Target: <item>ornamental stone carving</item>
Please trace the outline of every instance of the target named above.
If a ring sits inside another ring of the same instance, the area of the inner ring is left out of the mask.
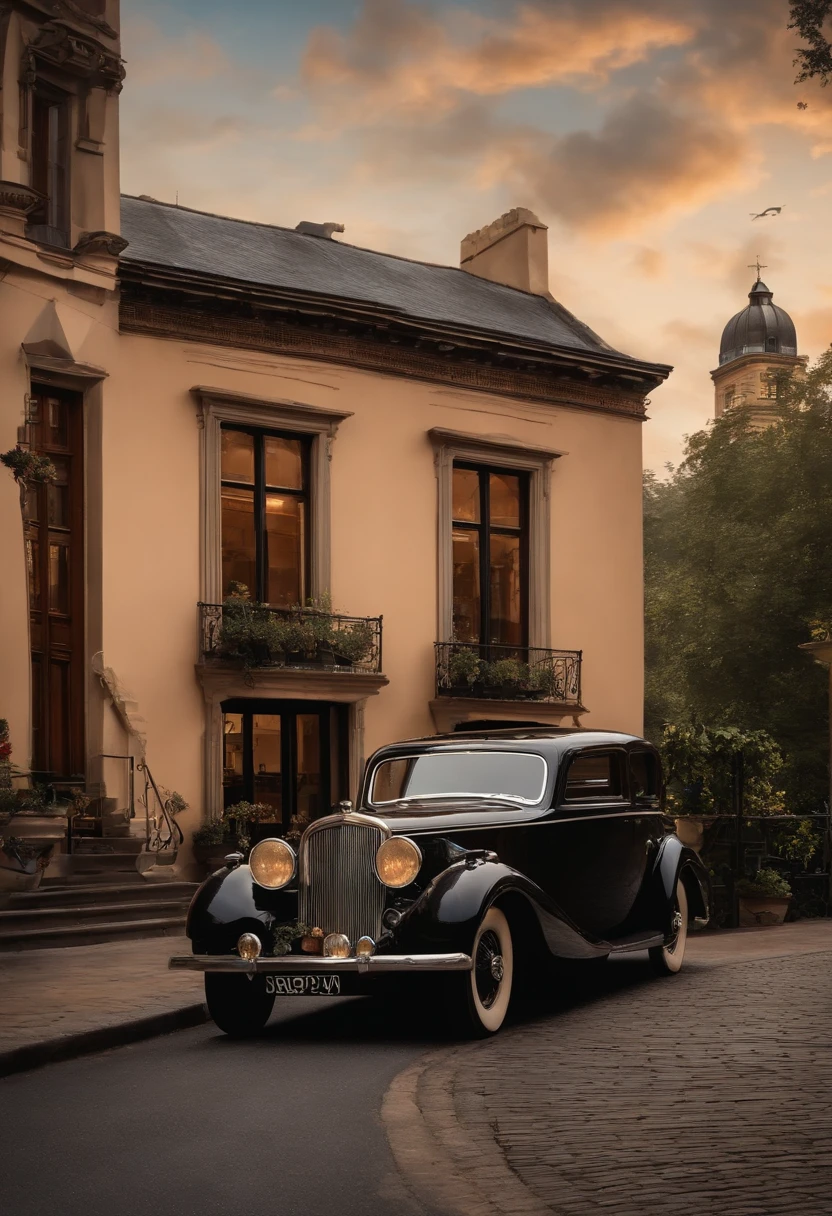
[[[82,232],[74,248],[74,252],[79,255],[90,255],[118,257],[129,244],[126,239],[118,235],[103,230],[99,231]]]
[[[0,214],[12,215],[16,218],[25,217],[44,201],[44,196],[30,186],[20,183],[5,181],[0,181]]]
[[[125,75],[125,67],[119,55],[106,48],[95,39],[79,33],[62,21],[47,22],[40,28],[34,40],[28,45],[24,54],[24,81],[31,87],[37,82],[38,61],[69,74],[87,80],[93,88],[97,86],[120,93]]]

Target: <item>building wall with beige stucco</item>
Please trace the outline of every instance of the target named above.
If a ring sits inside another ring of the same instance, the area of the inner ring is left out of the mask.
[[[572,409],[536,405],[323,364],[124,334],[104,396],[115,403],[106,413],[104,446],[104,651],[106,659],[134,696],[147,723],[148,753],[155,773],[184,793],[199,820],[204,711],[194,666],[197,657],[196,604],[200,597],[199,427],[192,386],[208,377],[215,388],[269,400],[286,399],[353,412],[340,426],[331,450],[331,593],[336,607],[355,616],[384,616],[384,670],[390,684],[366,702],[364,754],[387,741],[434,732],[429,706],[434,690],[434,643],[437,639],[437,485],[429,429],[440,426],[486,437],[502,436],[560,450],[551,481],[552,548],[550,646],[583,650],[585,724],[639,732],[642,726],[641,428],[639,422]]]

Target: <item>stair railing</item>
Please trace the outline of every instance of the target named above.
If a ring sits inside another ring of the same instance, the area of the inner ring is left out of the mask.
[[[144,774],[144,794],[138,799],[145,807],[146,833],[146,852],[158,853],[172,851],[175,857],[179,846],[184,842],[184,835],[175,818],[171,805],[170,796],[164,799],[145,760],[137,762],[137,770]]]

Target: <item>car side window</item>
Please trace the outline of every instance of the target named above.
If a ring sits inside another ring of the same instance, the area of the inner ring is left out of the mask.
[[[660,779],[657,760],[654,754],[644,751],[631,752],[629,759],[632,797],[640,802],[653,801],[658,802],[660,794]]]
[[[621,754],[617,752],[588,752],[579,754],[570,761],[567,771],[563,797],[563,801],[569,803],[591,801],[595,802],[621,798],[623,789]]]

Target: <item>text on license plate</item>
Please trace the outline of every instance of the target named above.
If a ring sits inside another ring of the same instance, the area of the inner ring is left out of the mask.
[[[339,995],[341,990],[341,980],[339,975],[266,975],[266,993],[276,995]]]

